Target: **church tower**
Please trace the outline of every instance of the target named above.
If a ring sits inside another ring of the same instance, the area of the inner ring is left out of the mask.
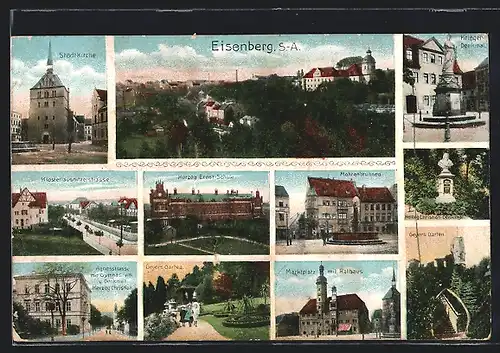
[[[65,87],[58,75],[54,73],[52,47],[50,40],[48,46],[48,53],[46,65],[46,72],[30,90],[30,103],[28,125],[27,132],[29,141],[37,143],[66,143],[68,139],[68,119],[70,118],[69,95],[69,89]]]
[[[368,49],[365,56],[362,61],[362,73],[364,76],[366,81],[369,81],[371,76],[374,72],[376,68],[376,62],[372,55],[372,53],[370,49]]]
[[[326,310],[327,296],[327,280],[325,276],[324,275],[324,267],[321,262],[319,269],[320,274],[317,278],[316,282],[317,290],[317,301],[316,299],[317,309],[318,313],[327,311]]]

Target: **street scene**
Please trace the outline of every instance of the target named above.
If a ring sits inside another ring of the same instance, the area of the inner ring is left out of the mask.
[[[406,228],[407,276],[407,337],[411,340],[487,340],[491,334],[491,261],[490,226],[451,226],[421,227],[412,226]]]
[[[105,36],[47,36],[29,37],[12,37],[11,42],[12,53],[11,62],[11,109],[10,113],[12,164],[107,164],[107,148],[108,140],[107,117],[106,60]]]
[[[489,142],[489,52],[488,35],[479,33],[469,34],[426,34],[403,35],[403,78],[404,110],[403,141],[408,143],[429,142]]]
[[[223,262],[216,264],[209,262],[145,262],[144,269],[143,297],[144,301],[144,340],[149,341],[189,341],[270,340],[270,301],[269,262]]]
[[[137,272],[135,262],[87,262],[83,263],[71,262],[47,263],[37,262],[19,262],[13,264],[13,333],[15,341],[31,342],[112,341],[137,340]]]
[[[488,149],[479,149],[468,148],[464,149],[428,149],[404,150],[405,219],[416,220],[445,219],[490,219],[490,173],[489,164],[490,154]]]
[[[325,35],[236,36],[139,36],[115,37],[117,129],[117,159],[140,158],[276,158],[349,157],[394,157],[395,140],[394,79],[394,55],[393,36],[388,34],[331,34]]]
[[[266,255],[270,254],[269,239],[269,172],[146,172],[144,174],[144,188],[143,192],[145,229],[145,255],[211,255],[215,254],[230,255]]]
[[[399,283],[397,261],[349,261],[337,262],[333,261],[321,262],[310,261],[292,262],[276,261],[275,266],[276,296],[275,300],[276,340],[378,340],[397,340],[401,338],[401,296],[398,289]]]
[[[20,172],[12,172],[12,190],[19,190],[12,193],[12,208],[11,215],[13,256],[72,255],[137,255],[138,226],[137,217],[137,187],[136,172],[117,171],[39,172]]]
[[[276,254],[327,254],[332,253],[359,254],[398,253],[397,220],[397,189],[394,170],[373,170],[371,171],[275,171]]]

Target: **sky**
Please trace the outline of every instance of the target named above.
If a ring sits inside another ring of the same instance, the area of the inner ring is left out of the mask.
[[[48,201],[52,202],[71,201],[78,197],[85,197],[90,200],[101,200],[118,199],[121,197],[137,198],[137,179],[135,171],[14,171],[12,174],[12,192],[18,192],[26,186],[30,192],[46,192]]]
[[[12,109],[22,114],[23,118],[29,115],[29,91],[45,73],[47,68],[48,48],[49,41],[51,42],[54,65],[53,70],[59,77],[63,83],[70,90],[70,108],[78,115],[91,116],[91,100],[93,88],[106,89],[106,53],[104,36],[35,36],[31,37],[12,37],[11,68]],[[86,58],[82,57],[68,58],[61,57],[71,53],[80,54],[95,54],[95,58]]]
[[[457,60],[461,69],[464,72],[472,70],[480,64],[485,58],[489,56],[489,51],[488,38],[486,34],[482,34],[479,40],[472,41],[467,35],[472,35],[476,36],[481,33],[450,33],[451,37],[451,41],[455,44],[457,56]],[[430,39],[433,36],[442,44],[447,40],[447,33],[442,33],[438,34],[434,33],[425,33],[423,34],[409,34],[412,36],[424,40]],[[477,44],[483,44],[482,46],[478,46]]]
[[[465,256],[466,266],[469,267],[476,265],[485,257],[491,257],[490,235],[490,227],[424,227],[418,226],[420,250],[422,263],[427,263],[437,258],[441,258],[451,253],[450,248],[453,241],[456,236],[463,236],[464,240]],[[406,228],[406,238],[407,260],[418,259],[418,251],[415,226]]]
[[[365,303],[371,316],[374,310],[381,308],[382,304],[382,299],[391,286],[393,267],[396,274],[396,287],[399,288],[397,261],[328,261],[323,263],[325,270],[324,274],[327,279],[327,292],[330,297],[333,284],[337,289],[337,295],[350,294],[357,294]],[[275,277],[276,315],[300,311],[310,298],[316,298],[316,280],[319,275],[320,261],[294,261],[286,262],[276,261],[275,266]],[[357,273],[351,274],[340,274],[341,270],[351,269]],[[303,274],[295,274],[291,271],[309,271]]]
[[[117,303],[119,309],[123,304],[125,299],[133,289],[137,288],[137,266],[136,262],[86,262],[84,263],[71,263],[77,266],[84,266],[84,276],[91,290],[91,302],[100,312],[112,312],[114,309],[114,304]],[[13,263],[13,276],[30,274],[44,264],[42,263],[30,262],[28,263]]]
[[[395,183],[395,171],[391,170],[373,170],[369,171],[275,171],[275,184],[284,186],[288,193],[290,198],[290,214],[301,213],[305,211],[305,199],[308,186],[307,178],[311,177],[332,178],[346,180],[350,180],[351,178],[355,181],[357,186],[361,187],[363,184],[368,187],[381,187],[385,186],[389,188]],[[347,176],[341,174],[347,172]],[[367,175],[362,173],[369,173]]]
[[[144,274],[143,275],[143,280],[147,285],[150,281],[155,286],[157,281],[158,276],[162,276],[166,282],[175,272],[181,281],[187,274],[192,272],[193,268],[197,265],[201,269],[203,266],[203,262],[145,262],[143,265]]]
[[[172,80],[206,79],[235,81],[235,72],[238,68],[238,80],[248,79],[255,75],[267,75],[275,73],[279,75],[294,75],[301,69],[306,72],[315,67],[333,66],[341,59],[350,56],[365,56],[368,49],[372,50],[372,55],[377,62],[376,67],[381,69],[394,68],[393,34],[315,34],[303,35],[226,35],[152,36],[116,36],[114,41],[117,83],[129,79],[140,82],[163,79]],[[227,51],[227,45],[249,44],[261,44],[264,50],[249,50]],[[279,48],[286,48],[282,52]]]
[[[269,179],[268,172],[262,171],[253,172],[245,171],[231,172],[226,171],[222,172],[144,172],[144,188],[143,195],[144,203],[149,203],[149,198],[150,190],[155,188],[157,181],[163,181],[165,190],[172,192],[175,186],[179,193],[190,193],[193,187],[196,191],[200,189],[200,193],[214,193],[216,187],[220,193],[225,193],[229,190],[233,189],[242,194],[259,191],[265,202],[269,202]]]

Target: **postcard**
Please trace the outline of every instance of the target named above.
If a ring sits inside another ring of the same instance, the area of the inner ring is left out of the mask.
[[[488,35],[479,33],[445,34],[407,34],[403,35],[403,60],[404,126],[403,141],[409,143],[432,142],[489,142],[489,42]]]
[[[270,340],[269,262],[218,262],[217,263],[207,262],[145,262],[143,291],[144,305],[144,340],[149,341],[202,341],[251,340]]]
[[[106,52],[104,36],[31,36],[31,37],[12,37],[11,78],[11,128],[12,164],[34,165],[39,164],[107,164],[108,126],[106,72]]]
[[[465,340],[470,339],[489,339],[491,330],[491,271],[490,226],[454,226],[418,227],[406,227],[407,271],[407,339]]]
[[[15,341],[30,342],[113,341],[136,340],[137,332],[137,262],[65,262],[14,262],[13,267],[13,335]]]
[[[114,41],[116,76],[116,103],[117,111],[116,134],[117,143],[116,150],[117,159],[152,158],[301,158],[324,157],[393,157],[395,152],[395,104],[394,40],[392,34],[309,34],[305,35],[139,36],[115,36]]]
[[[276,340],[353,340],[400,339],[401,331],[401,295],[398,289],[399,280],[396,274],[398,270],[396,261],[276,261],[275,266],[275,276]]]
[[[345,253],[357,254],[398,253],[397,218],[397,189],[394,170],[347,171],[312,171],[275,171],[276,254],[314,254]]]
[[[80,255],[136,255],[138,238],[137,205],[137,173],[133,171],[13,171],[12,176],[12,194],[11,217],[13,256]]]
[[[144,172],[144,189],[145,255],[211,255],[215,254],[228,255],[270,255],[269,195],[268,172],[249,172],[245,171],[231,172],[154,172]]]

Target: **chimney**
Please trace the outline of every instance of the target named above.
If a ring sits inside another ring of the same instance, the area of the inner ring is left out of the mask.
[[[177,188],[174,188],[174,195],[177,195]]]
[[[192,195],[196,194],[195,193],[195,189],[193,187],[192,189]]]
[[[216,187],[215,191],[215,195],[218,195],[218,189]]]

